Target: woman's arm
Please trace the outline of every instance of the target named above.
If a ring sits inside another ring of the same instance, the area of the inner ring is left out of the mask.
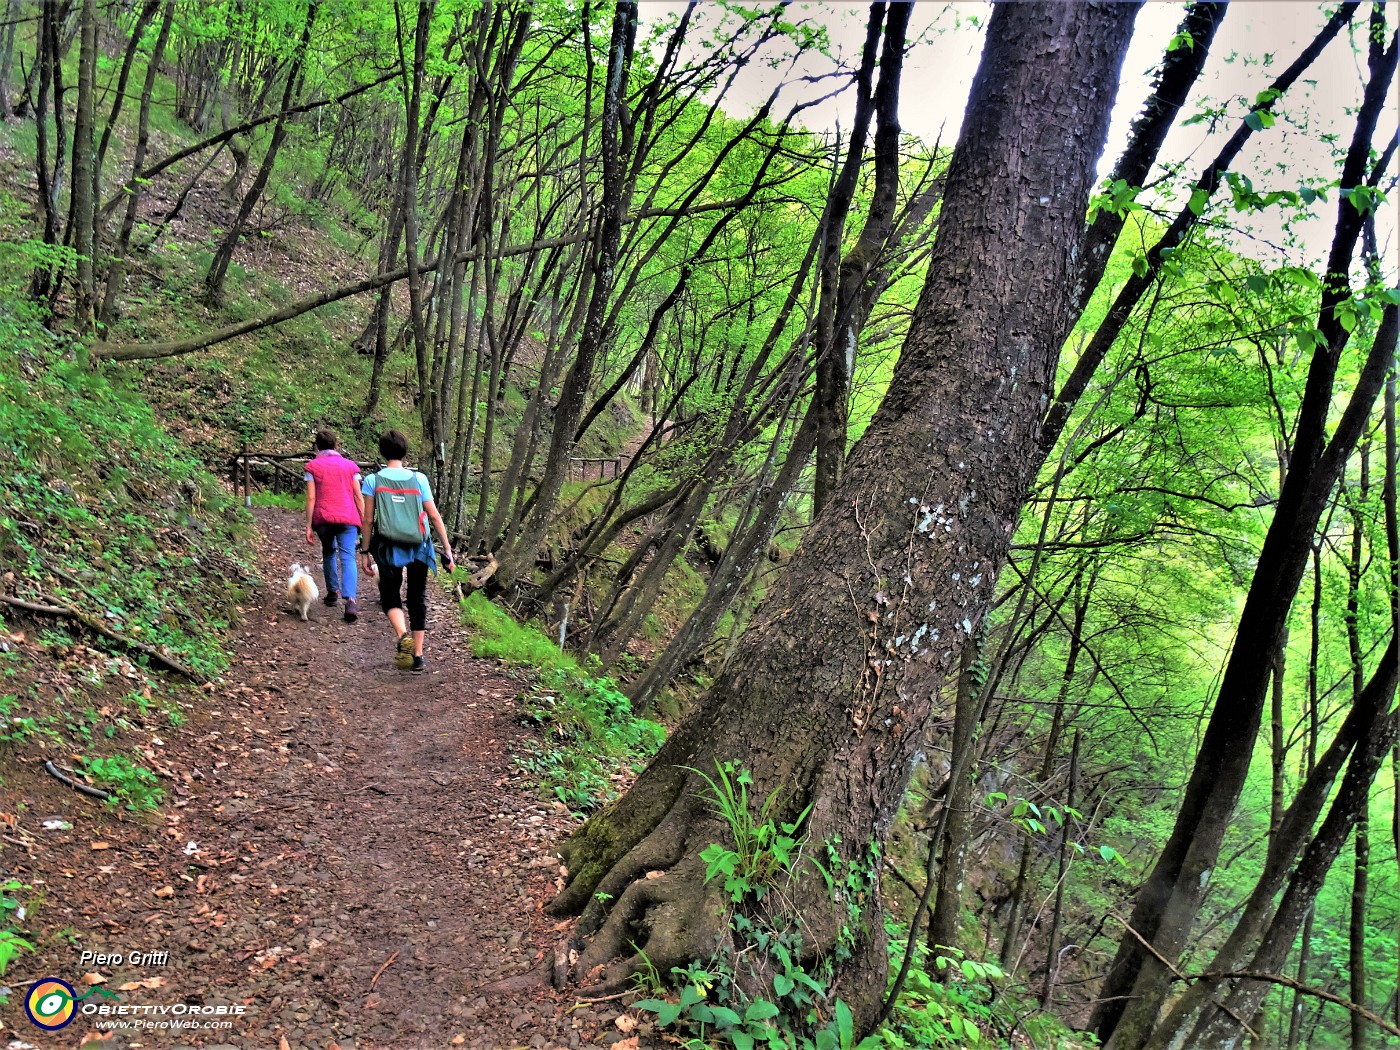
[[[314,544],[316,540],[312,526],[314,509],[316,500],[316,485],[314,480],[307,480],[306,485],[306,539],[309,544]]]
[[[426,501],[424,507],[441,541],[445,560],[448,570],[452,571],[455,566],[455,561],[444,523],[439,514],[435,501]]]
[[[361,530],[367,532],[368,524],[366,520],[365,501],[361,492],[361,488],[363,480],[361,475],[357,473],[353,478],[352,487],[352,493],[354,501],[361,524]]]
[[[359,548],[366,572],[370,569],[372,562],[369,546],[370,538],[372,531],[374,505],[372,499],[361,497],[362,522],[363,529],[359,541]]]

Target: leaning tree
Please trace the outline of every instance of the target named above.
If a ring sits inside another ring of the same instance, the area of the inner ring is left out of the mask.
[[[1088,198],[1137,4],[1004,4],[995,9],[950,170],[930,270],[888,394],[851,456],[842,481],[716,682],[624,797],[580,828],[563,847],[570,880],[551,907],[558,914],[583,913],[575,932],[572,978],[595,987],[616,985],[648,961],[663,972],[730,945],[729,900],[717,882],[707,882],[702,850],[730,834],[702,792],[720,762],[750,771],[752,798],[778,793],[778,820],[801,818],[807,849],[838,882],[834,891],[812,864],[797,864],[782,891],[743,904],[798,932],[804,962],[832,961],[835,989],[867,1027],[878,1014],[886,959],[878,881],[869,875],[965,645],[978,629],[1039,458],[1040,425],[1082,276],[1079,253]]]

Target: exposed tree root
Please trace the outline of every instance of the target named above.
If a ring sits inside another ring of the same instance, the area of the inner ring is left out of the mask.
[[[476,994],[491,997],[511,996],[524,992],[532,992],[544,990],[550,986],[551,982],[550,972],[551,966],[548,960],[523,973],[499,979],[480,986],[476,990]]]
[[[628,873],[609,880],[607,886],[601,885],[617,865],[643,841],[655,838],[663,825],[671,825],[672,812],[684,790],[687,779],[685,770],[652,763],[628,794],[592,818],[562,845],[560,854],[569,871],[569,880],[564,889],[546,909],[550,914],[560,916],[577,915],[586,911],[598,891],[617,896],[645,862],[654,868],[669,867],[685,848],[682,842],[674,852],[661,849],[656,843],[654,858],[645,851],[639,855],[639,864],[627,865]],[[585,936],[600,924],[586,916],[578,936]]]
[[[623,988],[633,975],[650,967],[666,976],[675,967],[709,957],[728,935],[726,902],[717,887],[704,885],[704,863],[691,857],[671,871],[633,881],[607,911],[603,924],[588,940],[572,965],[572,977],[592,995],[605,995]]]

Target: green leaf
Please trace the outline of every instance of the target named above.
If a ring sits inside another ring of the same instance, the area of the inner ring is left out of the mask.
[[[1209,196],[1204,187],[1195,187],[1188,202],[1188,207],[1193,214],[1199,217],[1204,213]]]
[[[684,1008],[678,1003],[671,1003],[667,1002],[661,1008],[657,1010],[657,1016],[658,1024],[663,1027],[669,1026],[674,1024],[680,1016]]]
[[[792,978],[784,974],[776,974],[774,977],[774,990],[780,996],[785,996],[791,993],[795,987],[795,983]]]
[[[1247,126],[1254,131],[1260,131],[1273,126],[1275,122],[1274,116],[1268,110],[1253,110],[1246,115],[1244,119]]]
[[[838,999],[835,1006],[835,1015],[840,1045],[843,1049],[851,1047],[854,1040],[854,1028],[853,1017],[850,1009],[844,1001]]]
[[[780,1012],[779,1007],[773,1002],[763,999],[758,999],[751,1003],[746,1010],[744,1016],[744,1021],[759,1021],[777,1017]]]
[[[742,1017],[733,1009],[719,1005],[713,1005],[708,1008],[713,1023],[724,1025],[737,1025],[742,1023]]]

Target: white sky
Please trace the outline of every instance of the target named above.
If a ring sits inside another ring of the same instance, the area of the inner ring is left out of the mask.
[[[1206,68],[1182,114],[1189,117],[1202,99],[1235,100],[1230,117],[1211,132],[1206,123],[1174,129],[1161,152],[1163,161],[1184,161],[1192,179],[1236,126],[1247,105],[1307,45],[1327,19],[1322,5],[1302,0],[1234,0],[1216,37]],[[1348,110],[1358,104],[1364,82],[1365,58],[1353,50],[1352,39],[1344,30],[1304,77],[1276,106],[1281,118],[1274,127],[1255,134],[1234,167],[1252,179],[1255,189],[1295,189],[1301,181],[1317,185],[1336,177],[1337,163],[1320,134],[1338,132],[1343,150],[1351,132]],[[910,38],[915,42],[905,60],[899,120],[905,132],[950,147],[955,141],[982,45],[982,25],[990,15],[990,4],[920,2],[911,21]],[[1182,19],[1183,3],[1149,2],[1138,15],[1101,171],[1105,175],[1125,143],[1129,126],[1146,96],[1152,71]],[[826,27],[835,52],[851,66],[858,62],[868,9],[864,6],[811,2],[794,4],[788,17],[795,21],[808,17]],[[1291,252],[1292,261],[1311,263],[1325,255],[1337,198],[1333,191],[1300,228],[1304,246]],[[734,114],[749,111],[770,92],[778,72],[757,61],[746,69],[725,107]],[[850,125],[854,101],[848,92],[804,113],[808,128],[829,131]],[[1242,241],[1239,251],[1265,256],[1283,238],[1276,210],[1253,220],[1255,235],[1263,240],[1254,250]],[[1396,192],[1381,221],[1393,270],[1395,264]],[[641,5],[644,23],[677,11],[679,4],[653,1]],[[1379,149],[1395,129],[1400,100],[1381,121],[1375,137]],[[798,74],[826,74],[833,66],[818,55],[800,65]],[[828,81],[819,87],[797,86],[784,95],[789,101],[831,90]],[[1352,21],[1359,40],[1365,29],[1367,6]],[[1389,3],[1392,28],[1400,17],[1400,4]]]

